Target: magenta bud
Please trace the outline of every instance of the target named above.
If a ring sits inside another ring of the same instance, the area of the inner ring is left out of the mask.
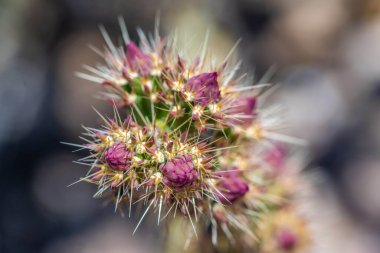
[[[170,153],[171,152],[174,144],[174,142],[170,141],[167,145],[167,149]]]
[[[213,72],[211,73],[205,73],[194,76],[189,79],[185,85],[185,89],[193,93],[194,95],[194,100],[198,105],[206,106],[211,103],[215,102],[219,100],[221,95],[220,94],[219,85],[217,81],[217,72]]]
[[[243,98],[238,98],[232,103],[231,107],[227,110],[226,114],[235,117],[229,119],[228,122],[237,125],[245,126],[249,126],[252,123],[255,112],[256,102],[257,102],[256,98],[250,97],[241,97]],[[243,116],[241,117],[239,119],[239,116]]]
[[[128,65],[130,69],[136,72],[142,76],[148,76],[150,72],[153,67],[153,63],[151,57],[140,50],[140,48],[136,46],[135,42],[131,42],[127,45],[126,60]]]
[[[166,131],[163,135],[163,139],[164,141],[168,141],[168,137],[169,139],[168,134]]]
[[[164,177],[163,182],[168,185],[174,188],[178,189],[182,189],[191,185],[192,185],[198,176],[197,170],[195,169],[192,161],[192,157],[189,155],[185,155],[183,156],[179,156],[175,157],[172,161],[167,161],[166,164],[160,166],[160,170],[162,171]]]
[[[290,229],[284,228],[278,231],[276,236],[277,242],[281,249],[288,251],[292,250],[295,246],[297,242],[297,239],[295,235]]]
[[[277,143],[270,149],[264,152],[264,159],[272,168],[275,173],[280,173],[283,171],[285,163],[286,163],[286,153],[285,146],[280,143]]]
[[[133,152],[126,148],[125,144],[124,144],[120,142],[116,142],[104,152],[104,157],[107,163],[112,169],[121,170],[129,170],[130,168],[131,160],[134,154]]]
[[[192,120],[197,121],[199,119],[199,115],[197,114],[193,114],[192,116]]]
[[[243,179],[239,177],[238,173],[232,171],[230,172],[220,173],[220,178],[217,184],[217,187],[220,192],[218,197],[221,202],[228,203],[232,203],[241,198],[248,192],[249,188],[247,182]],[[237,168],[232,166],[231,170],[236,170]]]

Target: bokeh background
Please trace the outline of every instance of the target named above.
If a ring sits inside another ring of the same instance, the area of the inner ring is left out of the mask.
[[[85,173],[86,168],[71,162],[79,157],[70,147],[63,145],[59,141],[78,142],[82,124],[96,127],[99,121],[91,106],[104,113],[109,112],[109,105],[93,97],[99,88],[74,76],[84,63],[93,64],[100,59],[88,48],[88,44],[102,47],[103,42],[98,29],[98,24],[104,24],[115,40],[119,35],[117,16],[122,15],[125,19],[132,37],[136,37],[135,27],[140,27],[146,31],[152,31],[156,14],[160,12],[162,33],[166,34],[176,28],[185,34],[184,42],[200,43],[206,30],[210,30],[210,44],[216,54],[226,53],[238,38],[242,39],[236,54],[243,60],[243,70],[255,75],[255,80],[266,79],[272,71],[271,81],[281,84],[274,96],[276,101],[283,104],[292,123],[291,133],[310,142],[306,165],[308,173],[318,175],[314,181],[316,194],[310,201],[318,214],[314,222],[320,224],[321,236],[314,239],[321,247],[314,252],[380,253],[380,0],[374,0],[198,0],[187,1],[165,0],[1,0],[0,8],[0,253],[94,253],[161,252],[162,246],[160,230],[146,222],[135,236],[130,235],[137,221],[113,214],[113,207],[101,201],[92,199],[93,187],[87,184],[65,187]]]

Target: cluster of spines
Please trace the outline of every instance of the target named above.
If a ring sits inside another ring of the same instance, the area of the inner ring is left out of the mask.
[[[158,25],[153,36],[147,36],[139,29],[140,47],[130,40],[124,23],[121,18],[120,23],[124,45],[115,47],[105,29],[100,28],[108,47],[103,52],[93,49],[105,59],[105,64],[94,67],[84,66],[89,73],[77,73],[81,77],[103,85],[108,90],[103,96],[119,107],[124,107],[130,115],[124,122],[116,113],[116,120],[106,120],[106,128],[101,130],[85,128],[92,139],[83,147],[90,150],[91,155],[81,160],[91,166],[90,174],[83,180],[98,184],[98,191],[94,196],[100,196],[107,192],[112,192],[117,208],[124,199],[128,201],[130,210],[133,203],[142,203],[147,207],[139,223],[153,206],[158,214],[158,221],[179,210],[189,218],[195,231],[192,217],[198,220],[197,214],[203,214],[209,218],[213,228],[213,240],[214,244],[219,226],[232,242],[232,234],[229,228],[237,229],[255,239],[258,238],[252,231],[262,210],[274,204],[279,200],[261,190],[262,186],[266,188],[266,173],[259,172],[265,158],[255,152],[260,165],[247,158],[245,162],[249,166],[241,166],[242,161],[223,164],[224,157],[235,156],[240,153],[232,148],[250,149],[252,140],[259,146],[269,146],[273,140],[297,143],[303,143],[298,139],[280,134],[276,131],[281,127],[281,118],[269,111],[261,110],[257,103],[260,99],[255,91],[268,88],[268,84],[249,86],[242,85],[245,75],[235,77],[239,64],[232,66],[228,60],[230,53],[218,68],[206,63],[207,42],[205,42],[199,57],[192,61],[186,60],[176,49],[175,38],[161,38],[158,34]],[[247,220],[255,221],[252,226]]]
[[[145,202],[155,203],[161,215],[162,204],[170,207],[169,213],[173,206],[174,213],[178,208],[186,215],[193,214],[193,210],[202,208],[194,203],[206,198],[217,200],[216,194],[212,188],[210,182],[217,177],[214,174],[216,165],[212,154],[216,149],[209,148],[206,142],[200,142],[194,137],[189,137],[186,133],[170,132],[163,132],[153,125],[140,126],[130,116],[123,122],[116,120],[106,120],[104,129],[99,130],[91,128],[86,128],[87,134],[90,138],[86,139],[88,143],[80,147],[90,150],[91,155],[79,160],[92,167],[88,176],[82,179],[97,185],[98,191],[95,196],[101,196],[106,192],[111,191],[115,198],[117,208],[123,199],[128,201],[131,208],[132,203]],[[188,210],[188,205],[193,205],[192,211]],[[162,219],[159,214],[158,220]]]

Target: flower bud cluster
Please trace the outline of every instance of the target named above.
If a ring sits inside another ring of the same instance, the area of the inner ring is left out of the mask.
[[[100,197],[108,194],[114,197],[116,208],[126,203],[130,211],[133,204],[142,204],[146,209],[142,212],[141,221],[151,208],[158,216],[158,224],[163,218],[175,216],[178,210],[190,221],[195,232],[200,214],[208,227],[211,223],[213,240],[222,234],[232,242],[241,239],[255,251],[262,246],[265,252],[276,252],[271,249],[278,249],[282,252],[289,252],[299,244],[298,232],[284,227],[274,231],[258,225],[267,212],[281,213],[285,204],[291,203],[293,191],[286,174],[287,160],[286,147],[277,142],[303,143],[297,139],[277,132],[282,128],[282,114],[275,108],[262,108],[260,93],[265,85],[249,86],[243,81],[244,77],[236,74],[237,66],[230,63],[227,58],[219,65],[207,63],[207,47],[205,46],[200,56],[191,61],[178,52],[175,38],[160,38],[157,30],[154,36],[146,36],[140,33],[140,43],[131,42],[124,28],[123,33],[124,44],[119,47],[113,45],[107,33],[102,29],[107,46],[104,52],[104,64],[93,67],[86,66],[87,73],[78,73],[80,77],[101,84],[107,90],[103,97],[127,112],[129,116],[123,121],[116,111],[115,120],[105,120],[104,129],[85,128],[92,140],[81,147],[89,149],[90,155],[80,161],[92,166],[88,176],[82,179],[98,186],[95,196]],[[266,241],[274,239],[276,244],[267,250]],[[251,246],[248,242],[256,242],[259,235],[259,244]],[[120,27],[126,28],[123,22]]]
[[[264,253],[265,252],[274,253],[278,252],[291,253],[301,253],[307,251],[308,246],[310,243],[310,236],[306,219],[292,208],[285,208],[274,212],[266,214],[260,222],[258,226],[258,234],[262,239],[262,243],[260,252]]]
[[[102,31],[108,46],[104,54],[106,64],[93,67],[86,66],[86,73],[77,73],[80,77],[103,85],[107,91],[103,94],[105,99],[120,107],[134,108],[138,107],[143,115],[152,115],[154,106],[157,119],[162,120],[168,119],[176,127],[186,120],[191,121],[190,126],[202,132],[211,127],[221,130],[225,128],[236,127],[245,129],[252,123],[257,112],[256,108],[257,94],[253,92],[254,86],[247,89],[243,80],[244,75],[237,76],[236,71],[237,67],[226,61],[216,68],[206,63],[207,53],[194,60],[187,60],[180,55],[175,44],[176,39],[162,38],[158,36],[152,41],[147,40],[145,36],[141,36],[140,47],[135,43],[129,40],[124,41],[124,45],[117,47],[113,45],[107,33]]]
[[[111,188],[118,199],[116,204],[125,199],[129,201],[135,201],[142,198],[155,203],[163,199],[165,204],[169,206],[174,203],[181,208],[189,199],[196,200],[207,199],[205,192],[212,194],[207,182],[213,178],[214,169],[213,158],[208,155],[204,143],[197,143],[190,140],[186,140],[186,136],[181,136],[173,132],[163,132],[153,126],[141,126],[129,118],[122,124],[107,120],[107,128],[100,130],[91,129],[88,133],[92,136],[93,141],[86,145],[95,159],[92,165],[96,169],[87,179],[98,186],[98,195],[102,195],[106,191]],[[137,192],[134,197],[131,196],[133,191]]]

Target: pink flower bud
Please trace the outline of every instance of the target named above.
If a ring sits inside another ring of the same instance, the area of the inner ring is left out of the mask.
[[[239,177],[237,173],[235,172],[228,172],[224,173],[221,173],[221,176],[217,184],[217,188],[221,192],[217,194],[220,201],[226,203],[232,203],[244,196],[246,192],[248,192],[249,188],[248,183],[247,185],[246,181]],[[234,167],[230,169],[238,169]]]
[[[215,102],[220,99],[220,93],[219,86],[217,80],[217,72],[210,73],[204,73],[194,76],[189,79],[185,85],[185,90],[192,92],[194,97],[193,100],[200,105],[205,106],[211,103]]]
[[[166,162],[166,164],[160,166],[160,170],[162,171],[164,178],[163,180],[165,184],[177,189],[181,189],[186,187],[192,185],[196,179],[198,175],[193,163],[190,155],[185,155],[183,156],[177,156],[171,161]]]
[[[131,70],[136,72],[142,76],[148,76],[150,72],[153,67],[153,63],[151,57],[143,52],[138,48],[134,42],[132,42],[127,45],[126,59],[127,63],[128,66]]]
[[[286,161],[286,151],[284,145],[280,144],[281,143],[276,143],[273,147],[265,152],[264,153],[264,159],[272,168],[274,173],[276,174],[281,173],[284,169],[284,168]]]
[[[256,98],[250,97],[243,97],[242,98],[238,98],[231,104],[231,108],[229,108],[225,114],[233,116],[235,118],[230,118],[229,117],[228,122],[235,125],[248,126],[252,123],[253,120],[254,119],[248,116],[254,116],[256,103]]]
[[[297,239],[295,235],[290,229],[284,228],[278,231],[276,236],[277,242],[280,248],[286,251],[288,251],[292,250],[295,246],[297,242]]]
[[[128,150],[124,143],[118,142],[116,142],[109,148],[105,151],[104,156],[107,163],[112,169],[121,170],[126,170],[126,171],[130,169],[131,160],[133,156],[134,155],[132,151]]]

